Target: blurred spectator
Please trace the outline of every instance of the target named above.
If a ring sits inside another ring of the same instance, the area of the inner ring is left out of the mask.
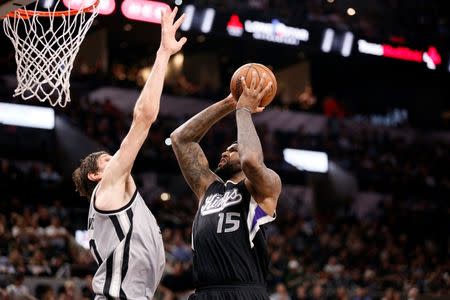
[[[168,263],[170,269],[168,273],[164,276],[158,288],[164,295],[164,300],[187,299],[190,294],[192,294],[194,287],[192,270],[189,264],[184,263],[180,261],[175,261],[172,263]]]
[[[275,291],[276,292],[270,295],[270,300],[291,300],[291,298],[288,293],[286,286],[282,283],[278,283],[276,286]]]
[[[45,258],[44,253],[40,250],[36,250],[31,258],[29,263],[28,266],[28,272],[30,275],[37,276],[50,276],[51,274],[51,270]]]
[[[61,224],[61,220],[56,216],[52,216],[51,219],[51,224],[45,228],[45,233],[49,240],[50,244],[54,247],[62,250],[65,249],[66,245],[66,240],[68,232],[67,231]]]
[[[415,287],[413,287],[409,289],[407,297],[408,300],[418,300],[419,292],[417,288]]]
[[[315,300],[325,300],[326,298],[326,294],[325,296],[324,291],[322,285],[318,284],[317,284],[313,286],[312,291],[312,299]]]
[[[339,286],[336,290],[336,299],[339,300],[349,300],[348,293],[347,289],[343,286]]]
[[[87,275],[85,278],[85,285],[86,286],[82,287],[82,300],[90,300],[94,298],[95,296],[95,294],[92,287],[92,283],[93,275]]]
[[[327,96],[323,101],[323,111],[325,115],[325,116],[330,117],[342,118],[346,116],[345,111],[341,104],[336,98],[331,96]]]
[[[51,286],[47,285],[43,285],[41,284],[36,287],[36,292],[35,290],[36,297],[40,300],[56,300],[56,296],[54,291]]]
[[[317,100],[316,96],[313,93],[312,87],[309,85],[308,84],[305,88],[305,89],[298,97],[298,103],[301,109],[306,110],[310,109],[310,108],[316,104]]]
[[[294,295],[292,299],[295,300],[305,300],[309,299],[308,296],[307,291],[307,287],[304,285],[299,285],[295,290],[295,291]]]
[[[61,181],[61,176],[54,170],[52,165],[47,163],[41,171],[39,177],[40,175],[41,182],[42,180],[44,184],[49,184],[56,183]]]
[[[58,300],[76,300],[75,295],[75,283],[71,280],[67,280],[64,282],[64,286],[60,288],[60,292],[58,296]]]
[[[328,260],[328,262],[324,267],[324,271],[330,274],[334,277],[336,278],[340,275],[343,270],[343,266],[342,265],[337,263],[337,260],[335,256],[331,256]]]
[[[28,289],[24,284],[24,274],[22,273],[17,273],[14,280],[14,283],[9,285],[6,289],[9,299],[10,300],[34,300],[37,299],[33,297],[30,293]]]
[[[9,261],[14,269],[16,273],[23,273],[26,271],[26,267],[24,262],[23,257],[20,251],[16,248],[12,248],[9,255]]]
[[[370,300],[372,299],[368,296],[367,295],[367,291],[363,287],[359,286],[357,288],[356,286],[355,294],[352,300]]]

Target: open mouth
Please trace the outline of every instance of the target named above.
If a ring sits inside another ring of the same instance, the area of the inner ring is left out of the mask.
[[[227,163],[228,161],[226,158],[222,158],[219,162],[218,166],[221,167]]]

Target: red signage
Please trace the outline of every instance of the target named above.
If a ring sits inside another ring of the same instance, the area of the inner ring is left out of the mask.
[[[161,13],[165,10],[170,9],[169,5],[165,3],[153,1],[141,0],[125,0],[122,4],[121,8],[122,12],[127,18],[135,20],[153,23],[161,23]]]
[[[384,44],[382,45],[383,49],[383,56],[393,58],[404,60],[419,62],[423,61],[422,55],[423,57],[422,51],[417,50],[413,50],[406,47],[396,47],[389,45]]]
[[[412,49],[402,46],[398,47],[386,44],[381,44],[371,43],[364,40],[358,40],[358,49],[360,53],[362,53],[386,57],[403,60],[416,62],[421,63],[425,63],[428,68],[434,70],[438,65],[442,64],[442,60],[440,55],[435,46],[430,46],[427,51],[417,50]]]
[[[228,33],[232,36],[242,36],[244,30],[244,26],[240,20],[238,15],[234,14],[233,14],[227,24],[227,29]]]

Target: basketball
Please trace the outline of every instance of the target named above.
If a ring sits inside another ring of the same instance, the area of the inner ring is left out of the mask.
[[[230,89],[233,96],[236,100],[238,100],[243,90],[241,83],[241,77],[245,77],[245,79],[247,86],[250,86],[252,77],[253,70],[255,70],[257,74],[257,79],[256,84],[258,85],[261,78],[264,73],[266,73],[266,80],[272,80],[272,86],[270,90],[264,97],[261,101],[259,106],[264,107],[271,103],[274,98],[276,94],[277,88],[277,82],[275,77],[272,71],[264,65],[256,63],[250,63],[242,66],[236,70],[231,79],[230,85]]]

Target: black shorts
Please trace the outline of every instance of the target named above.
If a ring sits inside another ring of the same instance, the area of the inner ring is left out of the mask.
[[[195,293],[190,296],[187,300],[269,300],[269,296],[265,287],[258,285],[251,285],[240,284],[236,285],[215,285],[199,288],[196,289]]]

